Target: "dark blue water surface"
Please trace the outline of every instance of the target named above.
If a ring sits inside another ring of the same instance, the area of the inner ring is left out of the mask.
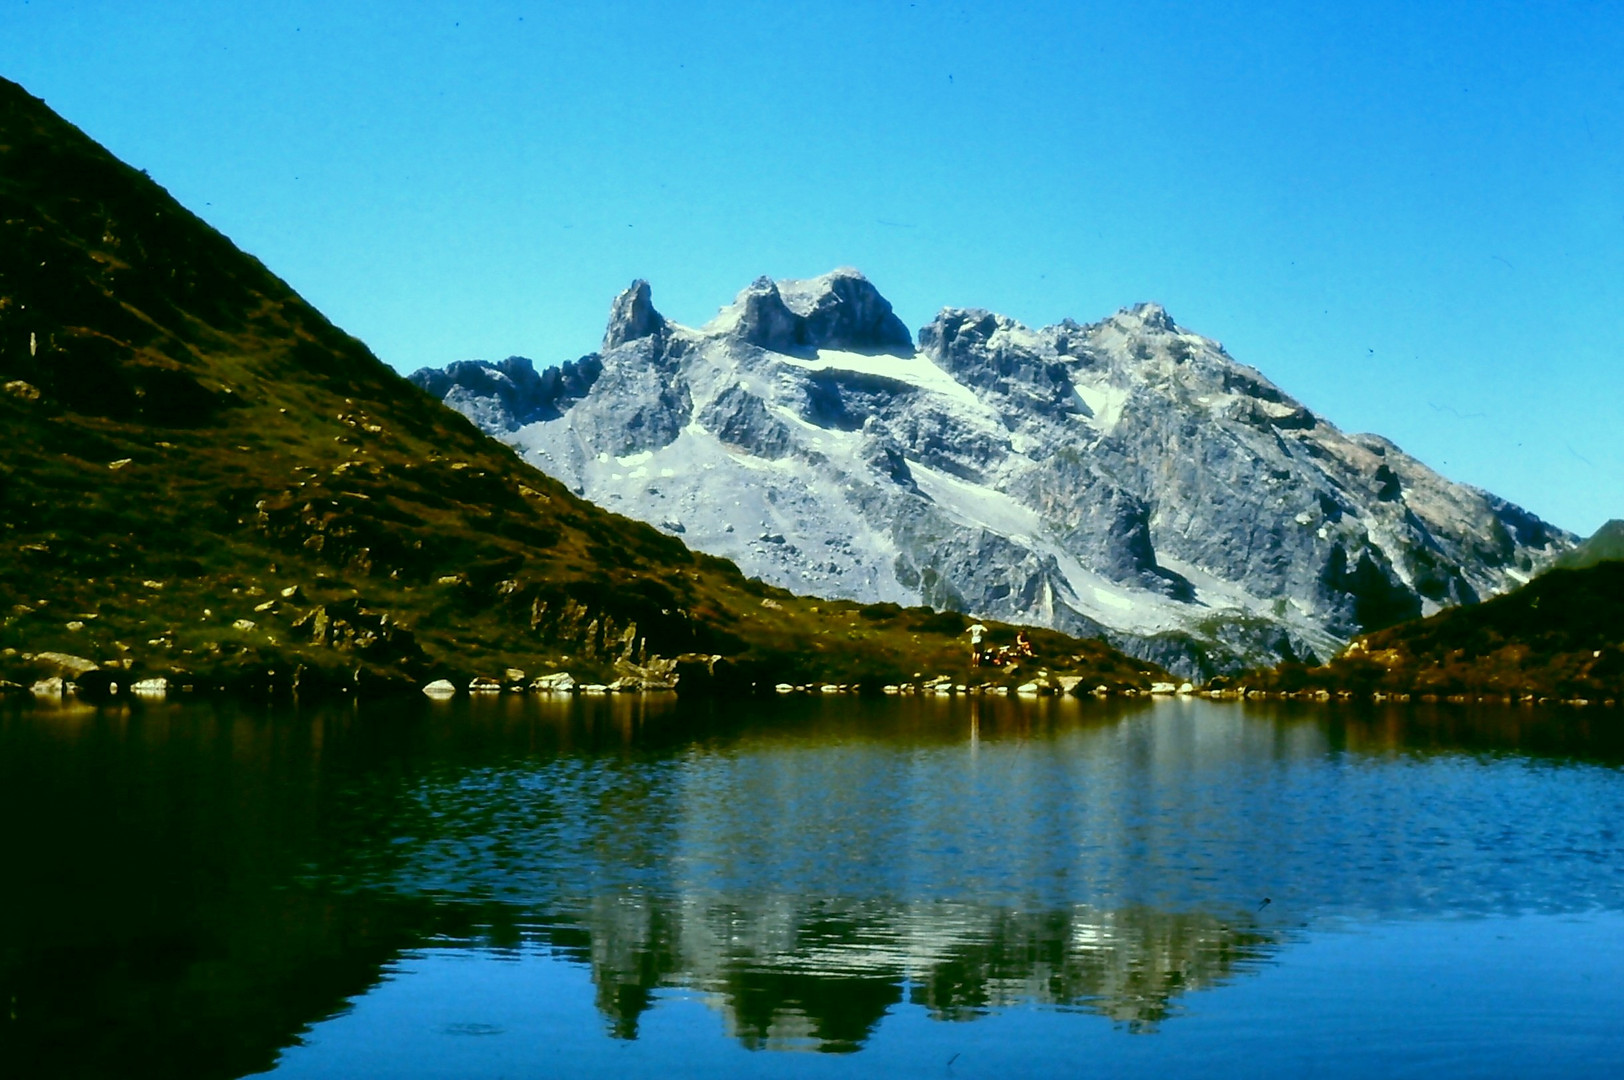
[[[291,1077],[442,1077],[800,1075],[1608,1076],[1624,1073],[1624,722],[1616,712],[1453,707],[1249,706],[1185,700],[1126,705],[1070,700],[824,698],[697,704],[666,699],[500,700],[297,710],[200,705],[0,713],[0,1036],[0,1076],[236,1076],[272,1069]]]

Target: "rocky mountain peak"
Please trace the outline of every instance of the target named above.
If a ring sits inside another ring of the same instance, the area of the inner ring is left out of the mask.
[[[779,282],[779,291],[789,309],[804,321],[806,345],[816,348],[829,348],[862,351],[912,351],[913,336],[889,303],[863,274],[853,268],[841,268],[817,278]]]
[[[962,337],[983,345],[998,333],[1024,328],[1008,317],[978,308],[961,308],[947,307],[940,310],[934,320],[919,331],[920,349],[928,352],[938,348],[948,348]]]
[[[710,327],[722,329],[734,337],[767,350],[785,352],[793,351],[800,346],[801,321],[786,305],[776,284],[767,276],[758,278],[738,294],[734,302]]]
[[[829,349],[865,352],[912,353],[912,336],[891,305],[861,273],[848,267],[815,278],[774,282],[766,277],[756,279],[706,329],[731,336],[770,351],[790,353],[808,350]]]
[[[1142,302],[1120,310],[1112,319],[1117,322],[1126,326],[1136,326],[1146,331],[1168,333],[1178,333],[1179,329],[1173,319],[1163,306],[1154,302]]]
[[[638,279],[616,297],[612,304],[610,317],[601,348],[606,352],[628,342],[665,332],[667,322],[652,305],[650,286],[646,280]]]

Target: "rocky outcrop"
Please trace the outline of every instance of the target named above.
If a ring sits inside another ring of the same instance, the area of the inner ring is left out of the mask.
[[[486,431],[514,431],[524,425],[558,418],[564,410],[586,395],[602,369],[598,354],[591,354],[536,373],[531,360],[517,356],[493,363],[470,361],[456,362],[443,369],[421,369],[411,379],[429,393],[458,409]]]
[[[346,600],[315,607],[293,622],[292,629],[297,637],[312,644],[342,651],[354,651],[375,663],[394,664],[414,664],[423,662],[423,655],[413,633],[386,612],[370,609],[357,600]]]
[[[1379,435],[1348,435],[1153,303],[1134,306],[1092,325],[1069,321],[1036,330],[986,310],[947,308],[922,330],[915,350],[890,305],[860,273],[842,270],[806,281],[756,280],[704,328],[684,328],[659,317],[641,281],[616,299],[592,381],[551,368],[581,390],[576,398],[519,392],[512,361],[480,374],[462,364],[413,377],[545,470],[600,504],[650,522],[774,585],[815,594],[952,609],[1094,635],[1190,677],[1285,659],[1324,660],[1356,632],[1506,592],[1573,545],[1574,538],[1495,496],[1444,479]],[[570,631],[614,656],[603,627]]]
[[[617,296],[612,305],[609,322],[602,344],[602,351],[607,352],[631,341],[662,334],[666,328],[666,320],[652,307],[650,287],[646,281],[639,279]]]
[[[763,276],[740,293],[731,307],[725,309],[706,329],[767,350],[783,353],[821,349],[911,353],[912,337],[887,300],[858,272],[845,268],[815,279],[775,282]]]

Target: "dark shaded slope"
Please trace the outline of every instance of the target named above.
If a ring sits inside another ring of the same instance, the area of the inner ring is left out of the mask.
[[[154,673],[186,681],[278,686],[499,672],[506,666],[606,675],[616,660],[687,653],[724,654],[738,679],[890,679],[957,660],[960,620],[799,599],[745,580],[731,564],[696,554],[654,529],[585,504],[399,377],[258,263],[18,87],[0,79],[0,556],[0,673],[24,681],[50,669],[22,655],[54,650],[98,661],[103,671],[79,679],[92,687]],[[1096,644],[1044,633],[1038,646],[1068,668],[1108,682],[1141,681],[1144,667]]]
[[[1341,656],[1323,668],[1283,667],[1253,684],[1281,690],[1315,689],[1427,693],[1440,695],[1481,694],[1545,697],[1598,702],[1624,699],[1624,562],[1608,561],[1581,570],[1551,570],[1519,590],[1475,606],[1450,609],[1426,619],[1408,623],[1356,639]]]

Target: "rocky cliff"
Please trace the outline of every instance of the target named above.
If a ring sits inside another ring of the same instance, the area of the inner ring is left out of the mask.
[[[1069,321],[1037,330],[985,310],[945,309],[912,340],[884,297],[856,270],[800,281],[756,280],[704,327],[682,327],[658,315],[644,281],[617,297],[601,352],[538,373],[525,358],[421,370],[413,379],[590,500],[658,526],[770,583],[820,595],[933,606],[1105,637],[1129,651],[1194,676],[1289,659],[1325,659],[1353,634],[1507,591],[1573,545],[1574,538],[1491,494],[1446,480],[1380,436],[1346,434],[1155,304],[1139,304],[1091,325]]]

